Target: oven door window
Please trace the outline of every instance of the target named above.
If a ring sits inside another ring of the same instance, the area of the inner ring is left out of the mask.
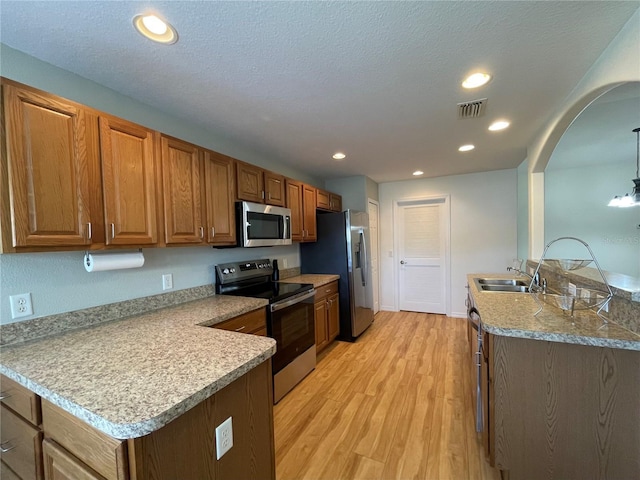
[[[247,219],[249,226],[247,226],[247,239],[280,239],[284,238],[284,224],[283,217],[279,215],[254,212],[249,211],[247,214]]]
[[[277,341],[277,350],[272,359],[272,366],[274,374],[278,372],[306,350],[315,344],[315,338],[313,296],[311,299],[293,305],[287,308],[274,312],[269,313],[271,316],[269,324],[269,335]]]

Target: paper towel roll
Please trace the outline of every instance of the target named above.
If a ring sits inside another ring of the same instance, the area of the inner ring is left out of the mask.
[[[105,271],[110,270],[137,268],[142,267],[144,263],[144,256],[142,252],[137,252],[133,253],[116,253],[94,254],[86,253],[84,257],[84,266],[87,272]]]

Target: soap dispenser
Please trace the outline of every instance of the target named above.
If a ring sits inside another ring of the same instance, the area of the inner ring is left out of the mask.
[[[278,281],[279,279],[279,271],[277,258],[272,261],[273,272],[272,275],[272,280],[274,281]]]

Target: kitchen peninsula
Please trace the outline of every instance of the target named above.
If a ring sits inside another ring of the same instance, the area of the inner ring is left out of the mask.
[[[591,310],[577,311],[573,317],[559,309],[545,305],[543,311],[534,316],[539,307],[530,295],[523,293],[500,293],[480,291],[473,280],[477,277],[508,278],[508,275],[468,274],[471,299],[480,314],[483,333],[480,382],[484,424],[483,438],[487,455],[491,462],[509,478],[527,479],[576,478],[640,478],[640,362],[640,336],[613,322],[606,324]],[[470,364],[474,361],[474,345],[472,341]]]
[[[7,417],[31,433],[34,442],[27,446],[36,452],[35,478],[41,478],[42,464],[38,467],[37,452],[44,449],[44,469],[55,478],[132,478],[275,478],[273,437],[271,357],[275,351],[275,341],[271,338],[226,331],[213,327],[229,319],[247,315],[264,317],[265,300],[218,295],[91,327],[2,347],[0,372],[7,377],[2,386],[19,394],[32,395],[37,409],[42,403],[42,412],[30,425],[8,408],[5,399],[2,406],[3,426]],[[228,418],[232,417],[233,447],[218,460],[214,429]],[[24,457],[12,460],[9,452],[2,457],[4,473],[7,464],[14,470],[24,467]],[[26,445],[17,444],[14,453]]]

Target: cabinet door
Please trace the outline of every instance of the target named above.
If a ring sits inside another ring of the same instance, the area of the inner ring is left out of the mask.
[[[263,171],[261,168],[242,162],[236,162],[237,182],[237,191],[238,199],[248,201],[259,203],[264,203],[264,194]]]
[[[287,208],[291,209],[291,226],[292,240],[299,242],[303,240],[303,183],[290,179],[286,179],[287,197]]]
[[[272,205],[284,207],[285,205],[285,180],[284,176],[272,172],[264,171],[265,193],[265,203]]]
[[[316,199],[316,208],[322,210],[331,211],[330,200],[330,196],[329,192],[322,190],[318,189]]]
[[[330,209],[333,211],[337,212],[341,212],[342,210],[342,197],[339,195],[332,193],[330,193]]]
[[[42,433],[39,429],[35,428],[3,405],[0,409],[0,442],[3,452],[0,453],[0,460],[7,465],[24,480],[42,480],[42,455],[41,451]]]
[[[327,316],[327,303],[325,298],[315,303],[315,328],[316,350],[318,352],[328,345]]]
[[[316,216],[316,189],[308,185],[304,185],[303,190],[303,214],[304,236],[303,242],[317,241]]]
[[[195,244],[204,243],[204,219],[202,205],[201,190],[200,151],[196,146],[171,138],[163,136],[161,141],[162,149],[162,166],[165,226],[165,239],[167,244]]]
[[[54,442],[50,440],[44,439],[43,444],[45,479],[48,480],[105,480],[104,478],[87,466],[75,458]]]
[[[157,243],[156,208],[156,194],[154,144],[154,132],[140,126],[118,119],[100,116],[100,136],[105,214],[106,238],[107,245],[145,245]]]
[[[336,293],[327,298],[328,308],[327,312],[328,330],[328,340],[331,341],[337,337],[339,333],[339,295]]]
[[[82,246],[90,244],[89,172],[86,139],[86,121],[84,111],[77,106],[51,95],[39,93],[5,84],[3,88],[5,105],[9,188],[11,193],[12,243],[14,247],[49,246]]]
[[[236,243],[235,213],[234,205],[235,191],[235,163],[232,158],[213,152],[205,151],[205,185],[207,216],[207,243],[219,245],[227,244],[232,245]]]

